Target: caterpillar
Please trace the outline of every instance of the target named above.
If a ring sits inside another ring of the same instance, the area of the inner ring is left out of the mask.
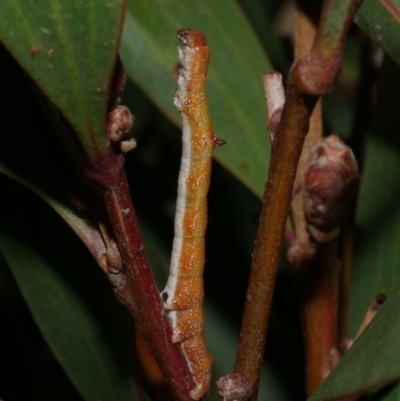
[[[207,349],[204,336],[203,291],[203,278],[205,241],[204,237],[207,220],[207,203],[206,198],[210,181],[213,149],[225,142],[216,137],[211,124],[206,96],[206,78],[209,60],[209,51],[204,33],[191,29],[182,29],[177,32],[179,57],[181,64],[178,80],[178,88],[175,94],[174,103],[181,115],[182,121],[182,150],[181,167],[178,180],[178,192],[174,228],[174,235],[169,276],[166,286],[161,294],[173,333],[172,341],[180,344],[192,374],[195,385],[189,395],[197,401],[207,393],[211,377],[212,356]]]

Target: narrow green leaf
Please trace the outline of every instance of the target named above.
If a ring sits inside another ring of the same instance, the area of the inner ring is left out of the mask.
[[[274,32],[273,25],[273,21],[271,9],[273,8],[273,4],[260,0],[238,0],[238,3],[245,13],[258,37],[271,60],[273,61],[275,69],[282,73],[283,75],[287,75],[290,65],[289,54],[286,53],[281,42],[281,37]]]
[[[53,181],[53,177],[47,177],[47,171],[42,170],[44,178],[46,182],[46,189],[42,189],[38,184],[14,171],[4,163],[0,162],[0,172],[23,185],[40,197],[54,209],[73,230],[87,247],[96,261],[107,252],[99,231],[92,225],[90,221],[79,215],[74,211],[72,206],[69,202],[66,192],[58,190],[58,182]],[[35,173],[40,172],[40,169],[36,169]],[[53,189],[49,184],[54,184]]]
[[[367,139],[367,148],[357,215],[358,232],[355,251],[355,263],[352,280],[351,296],[350,323],[351,336],[355,334],[363,319],[366,309],[374,297],[380,293],[389,293],[400,279],[399,263],[400,259],[400,205],[398,201],[400,194],[400,139],[398,133],[400,129],[400,121],[398,117],[398,105],[400,101],[400,68],[387,57],[380,75],[378,90],[377,108],[371,132]]]
[[[46,116],[38,103],[35,95],[24,76],[9,54],[1,46],[0,51],[0,58],[2,62],[2,71],[7,75],[7,79],[0,81],[0,135],[2,146],[0,146],[0,172],[17,181],[37,194],[44,200],[68,223],[90,250],[96,259],[105,252],[104,244],[97,230],[84,218],[83,214],[78,215],[76,209],[68,197],[68,190],[71,186],[71,180],[75,173],[67,154],[48,122]]]
[[[349,18],[349,12],[353,9],[354,1],[352,0],[331,0],[325,4],[327,4],[326,13],[322,14],[321,17],[318,28],[319,35],[317,39],[319,43],[319,49],[324,57],[335,57],[334,55],[339,42],[340,44],[344,26],[345,26]]]
[[[108,145],[105,135],[105,117],[111,70],[116,58],[124,6],[124,0],[71,0],[67,1],[53,0],[44,0],[39,3],[19,0],[2,2],[0,17],[0,39],[22,66],[32,77],[45,94],[54,102],[76,131],[85,150],[89,157],[93,157],[96,150],[104,149]]]
[[[365,0],[362,1],[354,20],[371,38],[375,41],[400,65],[400,56],[399,49],[400,45],[399,41],[400,35],[400,0]]]
[[[341,361],[328,377],[309,399],[309,401],[322,401],[335,400],[363,393],[391,382],[400,379],[400,351],[397,345],[400,334],[400,282],[394,291],[373,320],[361,336],[344,356]]]
[[[123,307],[117,303],[112,293],[111,287],[98,267],[76,238],[46,205],[21,189],[14,199],[10,196],[0,212],[0,248],[13,273],[34,318],[50,347],[72,381],[85,400],[90,401],[106,400],[131,401],[133,394],[131,363],[131,340],[128,328],[128,317]],[[33,214],[22,209],[26,201],[30,201],[37,213]]]
[[[206,34],[211,54],[208,84],[208,95],[213,123],[217,136],[227,141],[227,145],[216,151],[216,158],[246,185],[259,196],[262,194],[269,160],[269,145],[267,140],[265,108],[261,77],[262,73],[271,69],[270,65],[258,41],[236,3],[231,0],[220,0],[217,8],[212,0],[193,3],[175,0],[167,2],[159,0],[137,0],[129,2],[121,47],[121,56],[129,74],[148,95],[176,124],[180,125],[180,117],[173,103],[174,92],[176,87],[176,70],[178,59],[176,44],[176,33],[178,29],[190,27],[200,30]]]

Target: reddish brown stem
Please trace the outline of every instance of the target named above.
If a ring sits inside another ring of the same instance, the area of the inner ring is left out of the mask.
[[[355,13],[358,0],[325,0],[324,3],[318,28],[311,52],[306,57],[302,58],[295,63],[295,68],[291,70],[296,80],[298,90],[304,94],[321,96],[329,92],[334,84],[341,64],[343,48],[348,29]]]
[[[306,136],[298,166],[294,186],[291,207],[291,219],[293,232],[295,239],[291,244],[288,250],[288,260],[293,263],[309,258],[315,251],[315,246],[311,240],[307,227],[304,210],[303,190],[304,184],[306,163],[313,148],[322,136],[322,99],[319,99],[314,109],[310,119],[309,131]],[[314,1],[306,0],[296,0],[295,21],[294,56],[296,60],[306,56],[311,51],[317,30],[317,21],[320,9],[316,9]]]
[[[233,372],[245,378],[252,390],[251,398],[256,399],[259,383],[269,317],[285,225],[291,201],[293,183],[304,140],[309,128],[309,120],[313,109],[319,97],[331,89],[339,69],[345,36],[350,22],[354,14],[356,1],[343,1],[339,5],[341,22],[336,27],[340,32],[332,36],[327,28],[336,10],[330,9],[337,0],[324,2],[324,16],[318,29],[317,37],[310,55],[296,62],[290,72],[285,104],[273,149],[256,240],[241,331],[238,351]],[[319,48],[327,43],[324,34],[334,40],[327,52]]]
[[[306,353],[306,360],[307,394],[310,395],[314,391],[330,372],[332,368],[331,351],[337,347],[337,319],[340,264],[337,258],[338,240],[336,239],[327,244],[319,244],[314,258],[310,262],[305,262],[296,268],[296,282],[298,286],[301,305],[302,320]]]
[[[273,151],[257,234],[249,282],[238,351],[233,372],[244,376],[253,390],[253,397],[255,397],[258,388],[265,344],[267,328],[283,236],[291,199],[293,182],[305,135],[308,131],[309,119],[317,98],[304,98],[300,96],[289,77],[289,85],[286,96],[286,102],[283,110],[282,117]]]
[[[161,299],[152,274],[140,234],[129,192],[125,172],[122,171],[117,187],[103,191],[103,198],[109,214],[121,255],[124,269],[116,274],[109,273],[109,278],[114,286],[114,291],[118,300],[123,303],[134,317],[138,327],[156,358],[172,392],[176,400],[182,400],[191,401],[189,394],[194,385],[190,372],[179,345],[172,343],[172,331],[165,315]]]
[[[336,338],[331,339],[332,332],[329,328],[336,328],[336,309],[332,308],[331,297],[332,291],[335,295],[335,289],[330,288],[330,268],[327,275],[321,271],[320,261],[325,256],[321,249],[317,249],[308,232],[308,226],[305,215],[303,198],[306,164],[312,150],[322,136],[322,99],[319,99],[310,119],[310,127],[304,143],[296,175],[291,210],[291,219],[295,237],[288,251],[288,258],[296,267],[296,283],[299,289],[302,321],[306,354],[306,379],[307,395],[320,383],[321,373],[325,371],[329,372],[329,367],[324,366],[326,358],[332,347],[336,345]],[[296,60],[307,55],[312,48],[317,29],[314,10],[307,9],[310,2],[298,0],[296,4],[295,25],[295,47],[294,52]],[[329,250],[337,244],[336,240],[333,245],[323,246]],[[318,276],[325,276],[320,280],[315,275],[315,269],[319,272]],[[329,293],[320,292],[326,287],[330,289]],[[307,293],[307,289],[312,291],[311,296]],[[307,282],[310,277],[312,282]],[[323,346],[319,348],[322,341]],[[336,259],[336,254],[332,256]],[[303,262],[311,258],[308,262]],[[322,301],[321,305],[317,304]]]

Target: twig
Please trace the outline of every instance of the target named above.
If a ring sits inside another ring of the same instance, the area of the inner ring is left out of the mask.
[[[128,185],[124,171],[122,171],[118,184],[115,188],[103,190],[103,199],[107,209],[121,255],[122,267],[120,271],[109,272],[108,276],[114,287],[114,291],[118,300],[125,305],[134,318],[139,329],[157,360],[163,373],[168,380],[168,384],[176,400],[191,400],[189,393],[194,385],[187,364],[179,346],[172,342],[172,332],[171,327],[164,313],[164,308],[150,268],[138,227],[134,210],[130,198]]]
[[[256,398],[259,383],[269,317],[279,258],[286,222],[292,195],[292,189],[297,167],[305,137],[308,131],[310,116],[318,98],[330,90],[339,70],[345,37],[355,11],[356,0],[327,0],[324,4],[321,20],[313,47],[308,56],[297,61],[292,68],[289,77],[285,104],[272,153],[271,161],[256,239],[237,356],[233,373],[243,377],[251,388],[251,400]]]
[[[306,386],[308,396],[314,391],[330,372],[332,368],[331,351],[337,347],[337,321],[340,263],[337,258],[338,240],[336,239],[326,244],[319,244],[315,255],[311,261],[305,262],[296,268],[296,282],[298,289],[301,307],[301,313],[306,353]]]
[[[113,108],[109,115],[107,133],[110,143],[108,147],[98,152],[85,171],[85,175],[94,183],[94,194],[100,201],[99,209],[105,208],[105,221],[99,221],[104,243],[107,249],[106,256],[100,262],[102,269],[105,270],[112,285],[117,299],[124,304],[135,320],[137,326],[154,355],[165,377],[175,400],[192,401],[189,394],[194,385],[190,371],[180,347],[172,342],[172,330],[165,314],[161,298],[153,277],[138,226],[129,191],[127,180],[123,166],[124,159],[121,153],[134,145],[134,141],[129,139],[125,140],[125,136],[133,123],[133,119],[126,107],[118,106],[120,95],[124,81],[123,70],[117,69],[118,78],[114,80],[117,89],[111,91],[112,95],[110,101]]]
[[[286,96],[286,102],[282,114],[282,118],[273,150],[266,191],[264,197],[255,246],[243,319],[239,345],[234,372],[244,377],[249,382],[254,398],[257,392],[266,337],[267,328],[280,253],[287,215],[289,210],[294,177],[304,138],[308,130],[308,120],[317,99],[304,99],[297,91],[294,84],[289,77],[289,85]]]
[[[290,214],[293,232],[292,237],[289,241],[288,258],[290,262],[295,264],[303,260],[311,258],[315,251],[315,246],[308,233],[307,224],[304,213],[303,193],[304,183],[304,175],[305,165],[312,150],[316,144],[322,137],[322,100],[320,97],[311,115],[309,130],[306,136],[298,165],[293,191]],[[294,59],[297,60],[305,56],[311,51],[317,30],[318,17],[320,13],[320,7],[316,7],[314,1],[304,0],[297,0],[295,14],[294,51]]]
[[[105,249],[105,256],[97,258],[100,265],[112,284],[117,299],[127,307],[157,360],[159,365],[176,400],[192,401],[189,393],[194,384],[185,359],[179,345],[172,343],[172,332],[171,327],[165,315],[163,305],[151,271],[131,201],[125,171],[121,169],[119,181],[115,187],[107,188],[97,186],[95,192],[99,193],[100,205],[95,205],[97,210],[95,214]],[[101,208],[101,204],[105,207],[109,221],[101,222],[104,218]]]

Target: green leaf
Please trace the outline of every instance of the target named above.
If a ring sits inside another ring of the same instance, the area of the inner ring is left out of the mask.
[[[176,42],[176,31],[181,28],[191,27],[200,30],[206,34],[211,55],[207,89],[212,119],[216,135],[227,141],[227,145],[217,150],[214,156],[257,195],[262,196],[269,158],[269,145],[267,139],[265,108],[261,77],[262,73],[271,69],[270,65],[257,39],[236,3],[230,0],[221,0],[215,8],[215,2],[210,0],[194,3],[181,1],[137,0],[129,2],[121,47],[121,56],[129,74],[148,95],[176,124],[180,125],[180,117],[172,102],[176,85],[176,68],[178,61]]]
[[[131,350],[132,338],[128,331],[129,320],[124,308],[116,302],[109,284],[94,261],[72,233],[54,214],[45,204],[15,184],[2,178],[2,188],[7,188],[9,194],[14,191],[14,196],[9,196],[0,212],[0,248],[13,273],[36,322],[53,352],[80,393],[88,401],[108,400],[123,401],[132,401],[133,391],[131,364],[132,356]],[[37,212],[33,214],[23,209],[27,201]]]
[[[398,105],[400,101],[400,68],[387,56],[379,80],[377,107],[372,129],[366,143],[367,148],[357,215],[358,234],[356,239],[355,256],[355,263],[352,280],[351,297],[350,322],[351,335],[355,334],[363,319],[366,309],[374,297],[380,293],[389,293],[400,279],[399,259],[400,239],[400,206],[398,201],[400,194],[400,139],[397,134],[400,129],[400,122],[398,116]]]
[[[341,361],[328,377],[309,399],[309,401],[322,401],[335,400],[363,393],[371,389],[387,384],[400,378],[400,353],[397,346],[400,333],[400,282],[394,291],[365,331],[344,356]]]
[[[68,189],[71,185],[71,180],[75,173],[64,148],[54,133],[54,129],[50,126],[43,111],[37,102],[37,98],[15,62],[2,46],[0,52],[0,57],[2,61],[2,71],[7,75],[7,79],[0,82],[1,95],[0,100],[0,127],[2,146],[0,146],[0,172],[17,181],[37,194],[51,206],[72,228],[91,251],[96,259],[106,251],[99,233],[83,215],[78,215],[68,196]]]
[[[365,0],[362,1],[354,20],[371,38],[375,41],[400,65],[400,56],[399,49],[400,45],[399,41],[400,35],[400,0]]]
[[[387,56],[380,76],[376,112],[371,132],[366,142],[367,149],[357,216],[357,233],[355,251],[355,263],[351,285],[350,320],[350,337],[355,335],[373,298],[380,293],[389,294],[400,280],[399,258],[400,240],[400,206],[398,201],[400,194],[400,140],[397,134],[400,129],[397,106],[400,100],[400,68]],[[400,378],[400,348],[396,346],[400,333],[400,303],[399,294],[400,288],[398,284],[391,297],[383,307],[366,331],[354,345],[332,373],[309,400],[329,400],[367,391],[391,382]],[[385,400],[399,399],[400,389],[398,385]]]
[[[93,159],[96,150],[101,150],[109,146],[105,134],[105,117],[111,72],[116,58],[124,6],[124,0],[71,0],[67,1],[47,0],[38,3],[19,0],[2,2],[0,17],[0,39],[27,72],[35,81],[41,89],[57,106],[75,130],[88,156]]]
[[[275,69],[285,75],[287,75],[290,65],[289,54],[285,53],[284,48],[281,43],[280,38],[273,29],[273,21],[271,9],[274,7],[272,3],[269,3],[262,0],[238,0],[238,3],[244,12],[254,30],[271,60],[273,61]]]

